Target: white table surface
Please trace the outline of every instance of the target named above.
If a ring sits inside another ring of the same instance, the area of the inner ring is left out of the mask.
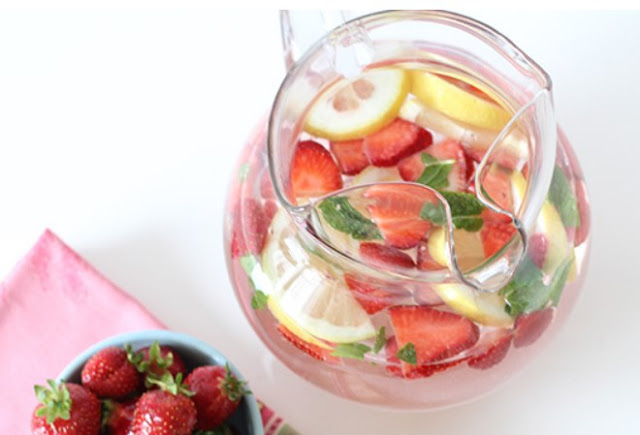
[[[47,226],[120,286],[126,289],[173,329],[201,337],[230,357],[251,381],[251,389],[305,434],[536,434],[559,433],[592,434],[640,434],[640,288],[633,276],[638,267],[640,199],[633,176],[640,171],[640,13],[574,12],[559,13],[467,11],[507,34],[550,73],[554,80],[557,116],[579,155],[588,183],[593,209],[593,247],[588,281],[562,334],[519,376],[486,398],[460,407],[432,413],[388,413],[339,399],[298,378],[272,357],[250,329],[233,296],[223,259],[222,232],[223,205],[233,165],[251,128],[271,102],[283,74],[277,12],[252,13],[140,8],[136,11],[76,9],[59,10],[0,10],[0,277],[5,275]]]

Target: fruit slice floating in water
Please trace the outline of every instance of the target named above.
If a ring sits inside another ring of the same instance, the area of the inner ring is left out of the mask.
[[[341,188],[343,184],[340,170],[329,151],[321,145],[313,141],[302,141],[297,146],[293,159],[291,170],[291,183],[294,194],[296,198],[304,198],[321,196]]]
[[[320,258],[305,250],[295,236],[295,227],[283,210],[274,219],[271,232],[263,254],[263,267],[272,284],[268,305],[273,314],[288,330],[305,341],[321,347],[326,347],[321,340],[337,343],[353,342],[375,337],[376,331],[367,314],[346,286],[342,277]]]
[[[482,96],[461,87],[457,84],[442,77],[428,72],[415,70],[411,72],[412,82],[412,93],[426,105],[456,120],[484,129],[499,131],[506,125],[510,118],[510,114],[496,103]]]
[[[313,135],[337,141],[361,138],[378,130],[392,121],[396,116],[407,95],[410,85],[409,77],[405,70],[393,68],[376,68],[365,72],[362,76],[352,82],[345,80],[340,80],[324,93],[313,105],[307,117],[305,129]]]
[[[513,335],[511,329],[498,329],[496,330],[484,333],[480,341],[476,347],[476,354],[468,361],[468,365],[473,368],[485,370],[490,368],[501,362],[506,356],[511,346]]]
[[[523,347],[532,344],[540,338],[553,320],[554,311],[551,307],[546,309],[532,312],[527,314],[523,314],[518,317],[515,324],[513,341],[514,347]]]
[[[353,186],[379,182],[390,182],[403,181],[397,167],[379,167],[369,166],[353,178],[351,184]]]
[[[417,125],[397,117],[393,122],[372,134],[364,138],[364,152],[373,165],[377,166],[386,167],[395,165],[402,159],[416,152],[424,149],[432,143],[433,137],[428,131]]]
[[[331,151],[334,155],[343,174],[348,175],[354,175],[359,173],[369,165],[369,160],[364,151],[363,139],[353,139],[355,140],[339,141],[332,141],[330,144]]]
[[[509,327],[513,324],[514,320],[505,310],[506,303],[504,296],[494,293],[480,293],[463,284],[452,283],[434,285],[435,291],[447,305],[457,312],[483,325],[503,327]]]

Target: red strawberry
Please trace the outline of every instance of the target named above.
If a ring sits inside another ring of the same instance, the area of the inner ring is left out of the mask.
[[[316,345],[307,342],[301,339],[290,331],[283,325],[278,325],[278,330],[285,339],[300,350],[306,353],[315,359],[331,363],[339,362],[337,358],[331,355],[332,352],[328,349],[322,348]]]
[[[576,180],[576,185],[575,187],[576,191],[577,203],[580,220],[580,225],[576,230],[574,243],[576,247],[584,242],[589,234],[590,226],[590,216],[588,199],[585,184],[583,180]]]
[[[260,194],[264,199],[273,200],[275,199],[275,195],[274,188],[273,184],[271,180],[269,170],[265,169],[261,176],[260,183]]]
[[[340,170],[332,157],[330,152],[321,145],[313,141],[303,141],[298,144],[293,159],[291,170],[291,182],[294,195],[298,198],[316,197],[321,196],[342,188],[343,185]]]
[[[137,404],[138,398],[135,398],[123,403],[116,402],[111,400],[107,400],[103,401],[103,431],[104,435],[128,435],[131,424],[133,420],[135,408]]]
[[[403,347],[410,343],[414,345],[417,365],[436,362],[449,358],[471,347],[479,340],[479,329],[475,324],[466,318],[454,313],[441,311],[425,306],[396,306],[389,309],[389,313],[399,347]],[[412,369],[409,367],[404,367],[405,373]]]
[[[530,345],[540,338],[540,337],[550,324],[553,318],[553,308],[547,308],[547,309],[536,311],[526,314],[521,314],[516,320],[514,328],[514,338],[513,343],[515,347],[522,347]]]
[[[445,269],[447,267],[440,264],[436,261],[432,257],[429,252],[428,243],[425,241],[423,241],[418,244],[417,249],[417,259],[416,264],[419,270],[425,270],[433,270],[432,271]]]
[[[128,361],[127,353],[124,349],[116,347],[108,347],[93,355],[87,362],[82,370],[81,376],[83,385],[101,398],[112,398],[116,399],[125,397],[134,392],[141,386],[141,379],[136,368],[132,363]]]
[[[508,170],[519,170],[521,163],[521,158],[512,152],[499,146],[498,149],[494,150],[493,154],[490,158],[489,163],[499,165]],[[476,146],[467,146],[465,150],[470,159],[480,163],[488,150],[488,148],[483,148]]]
[[[80,385],[71,383],[65,383],[58,385],[52,380],[48,380],[50,390],[42,386],[35,386],[36,395],[40,403],[33,412],[31,423],[31,430],[33,435],[56,435],[60,434],[75,435],[98,435],[100,431],[101,419],[101,408],[100,401],[92,392]]]
[[[377,243],[369,242],[362,242],[359,251],[361,257],[365,260],[374,265],[386,267],[414,268],[415,266],[412,258],[407,254],[397,249]]]
[[[414,124],[404,120],[397,118],[393,122],[374,133],[364,138],[364,150],[366,155],[373,165],[383,167],[392,166],[399,162],[401,159],[425,148],[432,143],[432,136],[429,132]]]
[[[236,205],[234,222],[235,226],[233,231],[232,242],[232,257],[235,258],[243,255],[247,253],[260,254],[265,244],[268,231],[272,216],[272,206],[263,206],[259,200],[255,198],[246,198]],[[272,203],[269,201],[264,204]]]
[[[403,377],[410,379],[415,379],[429,377],[436,373],[441,372],[460,364],[466,360],[466,358],[462,358],[454,361],[450,361],[442,363],[436,363],[416,365],[410,365],[403,362],[396,356],[398,348],[396,338],[391,336],[388,340],[385,348],[387,356],[387,364],[386,371],[394,376]]]
[[[490,258],[500,250],[515,236],[517,231],[512,223],[500,222],[485,221],[482,227],[481,234],[481,238],[483,242],[485,257]]]
[[[473,368],[480,369],[487,369],[493,367],[505,358],[511,345],[513,335],[510,329],[499,329],[494,331],[484,334],[481,340],[478,344],[478,352],[468,361],[468,365]]]
[[[512,184],[510,180],[510,173],[497,167],[492,167],[486,170],[481,179],[482,187],[483,189],[493,202],[498,205],[503,209],[511,212],[515,212],[512,191]]]
[[[421,210],[425,203],[437,201],[434,194],[427,190],[418,186],[404,185],[377,185],[368,188],[363,196],[371,201],[368,206],[368,210],[386,242],[391,246],[402,249],[406,249],[416,246],[425,236],[431,226],[431,222],[420,217]]]
[[[218,427],[236,411],[244,395],[249,393],[244,382],[237,379],[230,371],[229,367],[215,366],[199,366],[191,372],[185,381],[186,386],[195,394],[191,398],[197,410],[197,418],[196,429],[207,430]]]
[[[374,314],[392,305],[402,297],[402,292],[398,289],[390,289],[382,283],[375,283],[369,280],[345,273],[344,278],[349,289],[365,311],[369,314]]]
[[[192,394],[181,384],[182,377],[181,373],[175,379],[169,374],[165,374],[161,380],[154,383],[161,388],[148,391],[141,396],[137,403],[134,413],[134,417],[130,429],[130,435],[191,435],[196,423],[196,408],[193,401],[186,394]]]
[[[548,241],[545,235],[541,233],[537,233],[532,235],[529,239],[528,254],[532,262],[542,270],[548,248]]]
[[[422,161],[422,156],[423,152],[419,152],[412,155],[401,160],[398,164],[398,170],[403,180],[408,181],[416,181],[420,176],[423,173],[425,165]]]
[[[154,342],[151,346],[145,347],[134,353],[130,346],[126,346],[129,361],[133,363],[139,372],[144,373],[149,373],[159,377],[163,375],[168,371],[174,378],[179,373],[187,374],[186,366],[181,356],[170,347],[166,346],[160,346],[158,342]]]
[[[354,139],[356,140],[338,141],[330,142],[330,149],[337,161],[343,174],[348,175],[354,175],[358,173],[368,166],[370,162],[364,151],[363,139]]]

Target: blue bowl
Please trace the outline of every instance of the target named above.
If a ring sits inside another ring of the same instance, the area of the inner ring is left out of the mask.
[[[233,374],[240,380],[245,380],[233,364],[217,351],[205,343],[190,336],[165,330],[151,330],[122,334],[106,339],[90,347],[74,359],[59,375],[59,381],[80,383],[82,368],[91,356],[104,348],[112,346],[122,347],[128,343],[135,349],[143,348],[157,341],[162,345],[167,345],[171,347],[182,356],[189,370],[202,365],[223,365],[228,363]],[[229,424],[245,435],[264,435],[260,412],[256,399],[252,394],[246,394],[243,399],[238,409],[229,419]]]

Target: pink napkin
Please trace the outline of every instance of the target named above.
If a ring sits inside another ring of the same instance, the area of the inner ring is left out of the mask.
[[[0,371],[3,375],[3,392],[0,396],[0,434],[14,435],[28,434],[31,414],[37,403],[33,391],[33,384],[42,384],[47,378],[55,378],[74,357],[95,342],[116,334],[138,330],[165,328],[163,324],[146,310],[140,303],[110,282],[48,229],[31,250],[0,286],[0,347],[2,355],[0,359]],[[267,407],[261,404],[266,433],[273,434],[295,433]]]

